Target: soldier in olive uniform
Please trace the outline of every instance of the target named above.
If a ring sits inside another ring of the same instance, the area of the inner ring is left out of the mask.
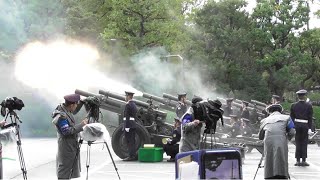
[[[299,101],[293,104],[292,105],[290,114],[291,118],[294,122],[296,133],[295,137],[296,149],[295,157],[297,161],[295,165],[296,166],[309,166],[309,165],[306,161],[307,156],[308,136],[308,134],[312,133],[311,129],[312,127],[312,123],[313,109],[311,104],[305,101],[306,97],[305,96],[307,92],[307,91],[303,89],[296,92],[296,93],[298,97]],[[300,157],[302,160],[302,162],[300,162]]]
[[[252,128],[250,124],[250,120],[245,118],[242,118],[242,120],[241,124],[242,122],[241,131],[242,136],[249,137],[253,136],[252,135],[252,131],[251,127]]]
[[[231,135],[231,137],[236,137],[236,136],[241,134],[241,123],[238,119],[237,115],[230,115],[231,119],[231,123],[230,132],[229,132]]]
[[[52,123],[56,126],[58,139],[58,152],[56,158],[56,165],[57,175],[58,179],[65,179],[76,178],[80,177],[80,155],[79,153],[80,149],[79,142],[79,138],[78,134],[83,131],[83,127],[88,123],[88,119],[84,119],[80,124],[76,124],[73,114],[75,111],[80,100],[80,96],[76,94],[72,94],[64,96],[65,103],[58,105],[52,114],[52,119],[53,117]]]
[[[242,105],[241,118],[245,118],[250,120],[250,114],[248,108],[249,104],[250,103],[246,101],[242,101]]]
[[[229,117],[231,114],[235,114],[233,112],[232,104],[233,100],[233,98],[230,98],[226,99],[226,106],[223,108],[224,112],[224,116],[225,116]]]
[[[169,160],[166,161],[170,162],[174,162],[175,161],[175,157],[179,152],[179,142],[181,138],[181,123],[179,118],[177,116],[175,119],[174,129],[172,133],[172,138],[170,138],[168,139],[166,144],[163,146],[164,152],[166,152],[167,155],[171,156]]]
[[[133,98],[134,93],[132,92],[125,91],[126,99],[126,103],[124,111],[124,124],[125,138],[127,143],[129,155],[130,156],[122,160],[127,161],[133,161],[137,160],[136,149],[135,139],[136,131],[136,123],[135,119],[137,111],[137,108],[135,102],[132,100]]]
[[[187,110],[188,106],[187,108],[186,99],[186,95],[188,94],[184,93],[180,93],[179,95],[178,93],[178,99],[179,101],[177,105],[176,106],[176,113],[177,117],[181,118],[182,116],[183,115],[184,115]]]

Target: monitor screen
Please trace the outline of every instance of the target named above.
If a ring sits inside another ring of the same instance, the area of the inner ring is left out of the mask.
[[[208,153],[204,154],[204,173],[205,179],[242,179],[241,170],[241,156],[240,156],[236,153],[226,152],[222,153],[218,152],[213,152],[215,153]]]

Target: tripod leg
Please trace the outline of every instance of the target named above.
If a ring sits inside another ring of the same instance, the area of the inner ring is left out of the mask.
[[[23,154],[21,146],[21,142],[17,142],[17,148],[19,157],[20,165],[23,175],[24,180],[27,180],[27,172],[25,163]]]
[[[104,141],[104,143],[106,146],[111,159],[115,169],[118,176],[119,180],[121,180],[120,176],[119,175],[118,170],[113,159],[111,152],[108,145],[106,141]]]
[[[211,135],[211,149],[213,149],[213,145],[212,132]]]
[[[259,168],[261,168],[261,166],[264,156],[262,156],[258,165],[256,172],[254,176],[254,179],[252,180],[255,180],[256,176],[258,172]]]
[[[87,150],[86,165],[87,171],[86,180],[88,180],[88,175],[90,163],[90,154],[91,146],[91,142],[88,142]]]
[[[2,157],[2,145],[0,141],[0,179],[2,180],[3,178],[3,170]]]

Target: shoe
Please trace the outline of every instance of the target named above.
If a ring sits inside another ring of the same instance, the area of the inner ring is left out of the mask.
[[[134,161],[138,160],[137,157],[128,157],[124,159],[122,160],[124,161]]]
[[[293,165],[296,166],[301,166],[301,163],[299,162],[297,162]]]
[[[175,162],[175,158],[171,158],[166,161],[168,162]]]
[[[306,162],[302,162],[301,165],[302,166],[308,166],[310,165]]]

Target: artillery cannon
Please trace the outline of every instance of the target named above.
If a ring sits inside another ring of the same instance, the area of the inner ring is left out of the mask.
[[[163,97],[169,99],[169,100],[174,101],[177,103],[179,101],[177,97],[169,94],[163,93]],[[187,100],[186,99],[186,104],[189,105],[193,104],[190,102],[192,101]]]
[[[136,103],[138,110],[136,116],[137,125],[136,130],[136,135],[135,139],[136,143],[136,150],[144,144],[152,143],[158,145],[162,144],[162,139],[166,137],[170,137],[173,130],[173,126],[165,122],[167,116],[166,112],[161,111],[150,103],[149,104],[145,102],[134,99],[133,101]],[[75,93],[85,97],[93,96],[98,98],[100,102],[100,108],[118,114],[118,125],[112,134],[111,142],[114,151],[121,159],[128,157],[128,151],[124,134],[123,114],[126,102],[125,101],[125,96],[110,92],[99,90],[99,95],[79,90],[76,90]]]

